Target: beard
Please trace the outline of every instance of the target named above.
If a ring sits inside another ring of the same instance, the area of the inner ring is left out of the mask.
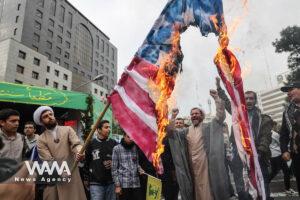
[[[204,119],[194,119],[193,118],[192,123],[194,126],[198,126],[203,120]]]
[[[54,129],[57,125],[57,121],[55,120],[51,122],[50,120],[47,124],[45,124],[43,125],[47,128],[46,129],[50,130]]]

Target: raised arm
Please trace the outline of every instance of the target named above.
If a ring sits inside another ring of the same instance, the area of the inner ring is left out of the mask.
[[[218,96],[223,100],[226,111],[231,114],[232,113],[231,108],[231,104],[230,100],[227,96],[225,92],[221,87],[220,82],[220,78],[218,77],[216,77],[216,84],[217,88]]]
[[[218,92],[215,90],[210,90],[210,94],[213,98],[215,102],[216,106],[216,116],[215,118],[219,123],[223,123],[226,117],[225,108],[223,100],[218,96]]]

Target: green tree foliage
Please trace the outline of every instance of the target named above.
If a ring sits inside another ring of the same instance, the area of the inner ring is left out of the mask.
[[[84,116],[83,116],[82,120],[84,124],[83,137],[84,141],[86,139],[91,130],[91,128],[93,124],[93,100],[94,102],[92,95],[88,95],[86,99],[87,106],[87,110],[84,112]]]
[[[300,81],[300,27],[296,26],[289,26],[281,31],[280,34],[281,38],[274,40],[276,41],[272,43],[275,48],[276,53],[280,53],[284,52],[289,53],[288,58],[288,67],[291,71],[290,75],[288,77],[288,82],[294,81],[296,80]]]

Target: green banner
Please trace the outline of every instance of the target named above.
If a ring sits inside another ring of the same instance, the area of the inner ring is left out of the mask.
[[[67,108],[79,110],[87,110],[86,99],[87,95],[82,93],[55,89],[51,88],[44,88],[40,87],[9,83],[5,82],[0,82],[0,101],[6,102],[10,102],[26,104],[45,105],[49,106]]]
[[[103,102],[102,102],[94,96],[93,97],[94,101],[93,106],[93,114],[94,122],[95,122],[101,113],[104,109],[105,106]],[[106,112],[103,118],[103,120],[107,120],[111,122],[112,125],[112,111],[110,107]]]

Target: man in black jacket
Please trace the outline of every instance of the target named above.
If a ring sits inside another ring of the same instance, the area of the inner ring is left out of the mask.
[[[270,116],[261,113],[260,109],[256,106],[257,100],[257,94],[252,91],[246,91],[245,94],[246,105],[249,119],[253,134],[254,141],[258,156],[258,158],[262,173],[264,181],[266,197],[267,200],[274,199],[270,197],[269,179],[269,175],[268,168],[271,152],[269,147],[272,141],[271,132],[273,125],[273,121]],[[233,170],[236,188],[238,193],[239,199],[245,200],[250,198],[249,197],[243,186],[242,179],[242,166],[241,159],[239,158],[237,149],[235,143],[234,134],[231,134],[231,141],[233,145],[233,151],[234,157],[231,166]],[[231,113],[231,105],[230,101],[226,95],[224,90],[220,87],[220,79],[216,77],[216,82],[218,94],[221,99],[225,102],[225,107],[227,112]]]
[[[112,200],[116,199],[115,195],[114,186],[111,173],[112,155],[113,148],[118,144],[115,140],[108,138],[110,131],[110,126],[109,121],[103,119],[100,123],[97,129],[97,134],[95,138],[91,142],[88,146],[86,150],[85,171],[85,185],[87,186],[89,185],[91,200]]]
[[[299,146],[300,130],[300,82],[293,82],[291,84],[281,88],[281,91],[288,93],[288,97],[290,104],[286,108],[283,114],[282,126],[280,133],[280,143],[282,154],[283,159],[288,161],[292,158],[292,163],[294,174],[296,178],[299,196],[300,196],[300,150]]]

